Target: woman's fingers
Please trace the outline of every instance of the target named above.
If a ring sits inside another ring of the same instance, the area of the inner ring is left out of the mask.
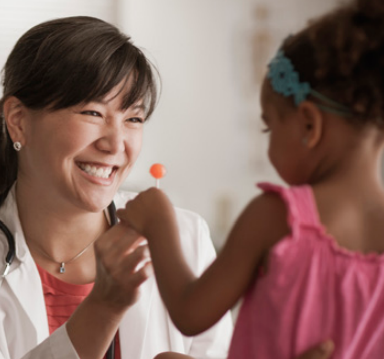
[[[131,305],[138,299],[138,288],[151,275],[151,267],[148,247],[145,243],[145,239],[139,235],[136,231],[121,224],[117,224],[102,235],[95,243],[95,248],[97,272],[93,293],[93,297],[107,305],[123,308]]]
[[[132,275],[130,280],[131,280],[133,285],[137,287],[147,280],[153,273],[153,269],[152,264],[151,262],[146,262],[141,269],[140,269],[133,274]]]
[[[304,353],[295,359],[327,359],[330,357],[334,350],[334,345],[332,341],[329,340],[317,346],[312,348]]]
[[[142,263],[145,262],[150,261],[150,253],[147,245],[140,245],[132,252],[126,255],[124,259],[124,270],[133,271],[131,272],[136,271],[140,268],[137,267]]]
[[[99,263],[111,274],[124,270],[125,271],[133,271],[140,261],[149,258],[149,252],[146,245],[144,245],[145,239],[132,229],[119,224],[104,234],[95,244],[95,250]]]

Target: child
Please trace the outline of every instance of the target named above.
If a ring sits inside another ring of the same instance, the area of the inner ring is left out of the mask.
[[[263,83],[261,97],[262,117],[269,135],[269,158],[278,173],[291,187],[287,188],[266,183],[258,184],[264,193],[252,200],[237,220],[224,247],[215,262],[198,278],[193,275],[181,253],[173,207],[163,193],[155,189],[148,190],[126,205],[126,209],[119,212],[120,217],[148,239],[157,280],[164,301],[176,326],[188,336],[200,333],[211,326],[244,295],[232,342],[229,359],[265,358],[292,358],[307,348],[329,337],[335,344],[334,358],[351,359],[382,358],[384,354],[384,239],[384,192],[378,172],[384,143],[384,3],[380,0],[355,0],[312,23],[302,31],[286,40],[269,66],[269,71]]]

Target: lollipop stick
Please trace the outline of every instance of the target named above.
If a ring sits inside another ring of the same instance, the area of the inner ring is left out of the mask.
[[[160,186],[160,179],[156,179],[156,188],[158,188],[159,190]]]

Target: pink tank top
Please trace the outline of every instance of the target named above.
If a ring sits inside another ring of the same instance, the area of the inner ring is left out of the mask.
[[[320,221],[311,187],[307,186],[286,188],[266,183],[258,185],[262,190],[275,192],[281,196],[288,208],[288,223],[292,232],[276,244],[270,252],[267,271],[259,277],[244,297],[237,321],[230,349],[229,359],[292,359],[310,347],[330,338],[335,342],[335,351],[331,359],[375,359],[384,358],[384,255],[374,253],[366,255],[341,248],[326,232]]]
[[[94,283],[80,285],[72,284],[64,282],[52,275],[41,267],[37,265],[38,270],[41,278],[48,318],[49,330],[51,334],[58,328],[66,322],[80,304],[91,291],[93,289]],[[121,359],[119,335],[116,335],[115,344],[115,359]]]

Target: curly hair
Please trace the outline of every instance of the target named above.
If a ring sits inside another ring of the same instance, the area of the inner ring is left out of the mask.
[[[359,123],[373,122],[382,127],[384,123],[383,115],[384,111],[384,0],[354,0],[353,2],[342,6],[327,14],[313,21],[303,30],[286,40],[283,46],[284,53],[289,57],[300,74],[300,80],[309,82],[314,89],[348,107],[353,112],[352,121]]]

